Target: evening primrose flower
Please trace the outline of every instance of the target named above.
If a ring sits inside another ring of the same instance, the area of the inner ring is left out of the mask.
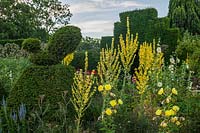
[[[163,121],[162,121],[160,125],[160,126],[164,128],[167,127],[167,123]]]
[[[172,115],[175,115],[175,112],[172,110],[166,110],[165,112],[165,116],[168,117]]]
[[[178,112],[180,108],[177,106],[173,106],[172,109],[176,112]]]
[[[175,123],[178,119],[178,117],[172,117],[171,120],[171,122]]]
[[[99,93],[100,92],[103,91],[103,86],[101,84],[98,88]]]
[[[107,91],[111,90],[111,85],[110,84],[106,84],[105,87],[106,92]]]
[[[120,99],[118,99],[118,104],[122,105],[123,103],[124,102]]]
[[[174,88],[172,88],[172,94],[177,95],[178,93],[176,89]]]
[[[164,89],[162,88],[158,91],[158,95],[162,95],[164,93]]]
[[[166,99],[166,103],[169,103],[171,100],[171,96],[168,96]]]
[[[106,114],[110,116],[111,114],[112,116],[112,110],[109,108],[107,108],[105,112]]]
[[[114,107],[117,105],[117,101],[115,100],[111,100],[110,103],[111,106]]]
[[[155,113],[157,116],[158,114],[158,116],[162,114],[162,110],[158,109]]]
[[[179,126],[181,123],[178,121],[176,121],[176,125]]]

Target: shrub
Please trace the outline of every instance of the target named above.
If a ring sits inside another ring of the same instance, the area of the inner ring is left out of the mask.
[[[77,47],[79,44],[81,40],[81,35],[80,28],[73,26],[66,26],[59,29],[54,33],[50,39],[48,46],[48,50],[52,55],[56,57],[56,59],[60,61],[68,54],[74,52],[74,51]]]
[[[59,108],[58,103],[62,101],[63,101],[62,96],[62,95],[64,91],[68,91],[66,98],[67,102],[69,100],[71,92],[71,86],[73,82],[74,73],[75,69],[71,66],[66,67],[66,66],[59,64],[60,65],[46,66],[42,66],[32,65],[25,70],[12,89],[8,98],[8,106],[14,108],[12,109],[17,109],[21,103],[24,103],[27,108],[27,111],[33,111],[38,108],[38,104],[42,98],[43,96],[43,102],[42,102],[44,106],[50,105],[44,119],[47,120],[53,120],[55,117],[56,113],[55,113]]]
[[[18,45],[20,48],[22,45],[22,41],[23,43],[24,39],[17,39],[13,40],[0,40],[0,44],[4,46],[5,44],[9,43],[13,44],[13,43]]]
[[[25,39],[22,44],[22,48],[28,52],[33,53],[38,52],[40,50],[41,46],[40,47],[41,41],[39,39],[35,38],[27,38],[29,39]]]
[[[54,65],[59,63],[59,61],[55,59],[56,58],[49,53],[44,51],[42,51],[31,55],[30,57],[30,61],[35,64],[38,65],[45,65],[43,66],[48,65]]]
[[[88,70],[96,69],[97,65],[99,60],[100,52],[96,50],[88,50],[88,56],[89,64],[88,62],[89,67],[88,65]],[[85,65],[85,61],[84,63],[85,57],[85,51],[79,51],[81,52],[76,52],[74,56],[74,58],[71,63],[71,65],[75,67],[77,69],[84,69]]]
[[[7,57],[17,57],[15,58],[21,57],[25,57],[29,54],[24,50],[22,49],[16,44],[12,43],[8,43],[6,44],[3,46],[4,45],[0,45],[0,57],[6,58]]]

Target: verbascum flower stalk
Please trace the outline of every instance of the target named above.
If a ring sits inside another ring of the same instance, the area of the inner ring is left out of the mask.
[[[84,115],[85,110],[89,107],[91,99],[96,90],[95,88],[93,89],[92,90],[94,82],[94,77],[93,72],[91,75],[87,75],[88,59],[87,53],[85,53],[85,72],[83,72],[82,68],[81,70],[75,73],[74,82],[72,86],[72,98],[70,99],[75,109],[77,115],[76,117],[77,121],[76,128],[78,133],[80,131],[81,123],[81,119]]]
[[[127,16],[127,27],[126,40],[124,41],[122,34],[120,35],[119,40],[119,44],[118,49],[120,56],[121,61],[124,68],[126,72],[129,72],[132,64],[133,64],[135,56],[136,50],[137,52],[138,44],[138,35],[137,33],[135,39],[134,39],[132,34],[130,34],[129,18]]]
[[[121,69],[121,66],[119,62],[119,55],[117,51],[114,47],[114,39],[112,39],[112,41],[111,48],[106,48],[104,49],[103,47],[100,53],[100,61],[98,62],[97,71],[98,69],[98,74],[100,78],[102,84],[109,83],[113,86],[117,83]]]
[[[74,53],[71,53],[67,55],[63,60],[63,64],[68,66],[74,58]]]

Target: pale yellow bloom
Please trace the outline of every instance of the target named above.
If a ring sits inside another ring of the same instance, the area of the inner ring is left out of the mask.
[[[176,125],[179,126],[181,123],[178,121],[176,121]]]
[[[123,102],[121,99],[120,99],[118,99],[118,104],[121,104],[122,106]]]
[[[106,84],[105,87],[106,92],[107,91],[111,90],[111,85],[110,84]]]
[[[169,103],[171,101],[171,97],[169,95],[166,99],[166,103]]]
[[[99,87],[98,85],[98,90],[99,92],[103,91],[103,86],[101,84]]]
[[[172,109],[176,112],[178,112],[180,108],[177,106],[173,106]]]
[[[106,114],[110,116],[111,114],[112,116],[112,110],[109,108],[107,108],[105,112]]]
[[[178,117],[172,117],[171,120],[171,122],[175,123],[178,119]]]
[[[164,128],[167,127],[167,123],[163,121],[162,121],[160,125],[160,126]]]
[[[176,89],[174,88],[172,88],[172,94],[177,95],[178,93]]]
[[[117,113],[117,110],[113,110],[114,113]]]
[[[155,113],[157,116],[158,114],[158,116],[162,114],[162,110],[158,109]]]
[[[164,89],[162,88],[158,91],[158,95],[162,95],[164,93]]]
[[[117,105],[117,101],[115,100],[111,100],[110,103],[111,106],[113,107]]]

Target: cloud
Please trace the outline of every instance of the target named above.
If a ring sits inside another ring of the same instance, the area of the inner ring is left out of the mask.
[[[96,12],[102,12],[111,11],[117,9],[121,9],[131,7],[145,7],[149,6],[135,1],[119,0],[88,0],[90,1],[87,0],[79,2],[78,3],[74,3],[70,4],[70,9],[73,14],[79,13]]]
[[[112,33],[114,25],[112,21],[106,20],[92,20],[90,21],[81,22],[77,23],[73,23],[73,25],[80,27],[83,34],[94,33],[102,33],[110,35],[112,35]]]

